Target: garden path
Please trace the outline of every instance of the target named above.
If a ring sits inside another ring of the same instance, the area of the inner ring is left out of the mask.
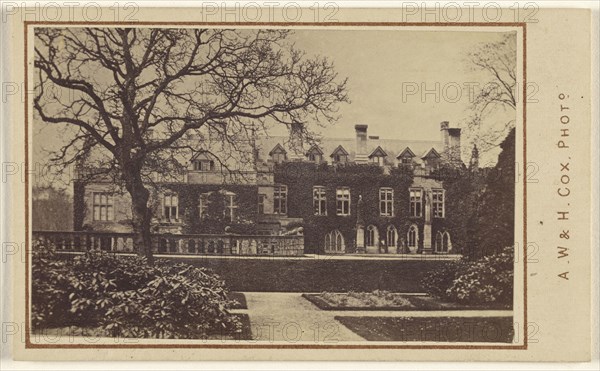
[[[342,341],[363,341],[365,340],[334,319],[335,316],[384,317],[501,317],[514,315],[511,310],[469,310],[423,311],[329,311],[321,310],[297,293],[267,292],[244,292],[248,309],[240,310],[233,310],[234,313],[247,313],[251,323],[253,339],[263,341],[281,341],[293,343],[300,342],[304,343],[333,344]]]

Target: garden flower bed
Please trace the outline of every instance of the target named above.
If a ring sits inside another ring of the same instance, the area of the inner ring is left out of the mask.
[[[302,296],[322,310],[342,310],[351,311],[355,310],[364,311],[429,311],[452,310],[480,310],[501,309],[499,310],[512,309],[504,305],[494,303],[471,305],[449,302],[427,295],[409,295],[398,293],[392,293],[385,291],[376,290],[372,292],[359,292],[337,293],[324,292],[319,294],[303,294]]]

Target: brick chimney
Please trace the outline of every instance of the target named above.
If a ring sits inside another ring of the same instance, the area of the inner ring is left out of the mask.
[[[448,121],[444,121],[440,123],[440,125],[441,139],[443,147],[443,151],[445,152],[448,150],[449,146],[449,134],[448,136],[449,123]]]
[[[368,140],[368,136],[367,133],[368,125],[355,125],[356,139],[356,148],[355,163],[368,163],[368,152],[367,154],[368,148],[367,144]]]
[[[303,147],[304,143],[303,136],[304,127],[302,123],[292,123],[290,126],[290,130],[288,158],[293,161],[301,161],[304,157],[304,151]]]

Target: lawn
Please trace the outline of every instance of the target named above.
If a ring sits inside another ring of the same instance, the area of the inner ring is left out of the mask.
[[[444,263],[439,261],[409,261],[387,259],[377,260],[354,260],[290,259],[281,258],[267,259],[245,259],[223,258],[192,259],[184,257],[171,257],[175,261],[181,261],[195,266],[209,268],[215,271],[224,281],[229,290],[236,291],[309,292],[320,292],[324,291],[335,292],[357,291],[368,292],[376,290],[384,290],[392,292],[424,292],[419,283],[424,272]]]
[[[428,295],[407,295],[377,290],[373,292],[359,292],[337,293],[324,292],[319,294],[303,294],[302,296],[322,310],[412,310],[427,311],[450,310],[472,310],[476,309],[485,310],[508,310],[512,309],[510,306],[494,303],[471,305],[448,302],[442,300]]]
[[[336,316],[335,319],[357,334],[370,341],[430,342],[475,342],[498,343],[512,343],[514,335],[513,322],[513,317],[374,317],[364,317]]]

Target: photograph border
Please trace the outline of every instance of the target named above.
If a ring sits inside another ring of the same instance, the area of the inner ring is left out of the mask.
[[[327,27],[410,27],[511,27],[520,28],[522,32],[522,106],[523,163],[521,169],[527,175],[527,106],[526,102],[527,92],[527,24],[523,22],[456,22],[446,23],[424,22],[179,22],[175,21],[171,22],[120,22],[38,21],[24,21],[24,83],[26,88],[24,92],[24,129],[25,139],[24,143],[25,159],[24,163],[25,189],[25,249],[26,253],[25,266],[25,349],[179,349],[205,348],[236,349],[398,349],[487,350],[528,350],[527,295],[527,180],[523,179],[523,244],[522,248],[523,266],[523,322],[522,326],[523,344],[515,345],[430,345],[360,344],[260,344],[241,344],[234,340],[230,344],[220,343],[191,344],[179,343],[133,344],[45,344],[31,342],[30,312],[30,248],[31,234],[30,220],[29,159],[29,94],[29,31],[36,26],[76,26],[95,27],[110,26],[163,27],[192,26],[196,27],[205,26],[215,27],[222,26],[239,26],[250,27],[265,26],[294,28],[306,26]],[[517,194],[517,184],[515,181],[515,197]]]

